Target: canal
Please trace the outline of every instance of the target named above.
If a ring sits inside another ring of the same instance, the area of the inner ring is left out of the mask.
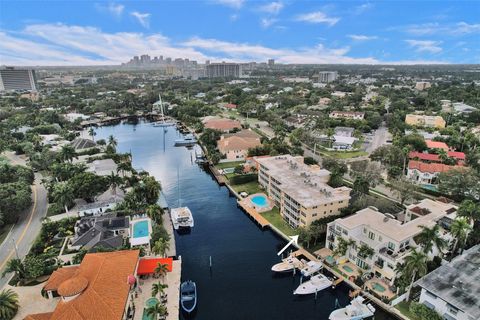
[[[299,284],[299,277],[274,275],[269,268],[280,260],[276,253],[285,245],[285,241],[269,230],[262,230],[237,207],[235,198],[229,195],[228,189],[220,186],[194,162],[194,151],[183,147],[174,147],[174,140],[181,136],[175,128],[171,127],[164,133],[162,127],[153,127],[150,123],[141,123],[136,125],[124,124],[96,129],[96,139],[107,139],[109,135],[114,135],[117,140],[119,152],[132,152],[134,168],[147,171],[161,181],[162,187],[170,206],[188,206],[194,215],[195,225],[190,234],[176,235],[177,255],[182,255],[182,280],[191,279],[197,283],[198,293],[198,304],[196,314],[189,317],[202,320],[229,319],[326,319],[335,306],[336,300],[342,306],[348,305],[348,286],[342,284],[335,289],[329,289],[319,292],[316,301],[314,296],[300,297],[293,296],[293,291]],[[393,318],[378,310],[375,319],[380,320]],[[208,264],[212,257],[212,269]]]

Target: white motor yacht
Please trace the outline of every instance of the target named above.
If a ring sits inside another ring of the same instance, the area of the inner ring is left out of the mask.
[[[196,144],[198,142],[192,134],[187,134],[189,135],[185,135],[183,138],[175,140],[175,146],[192,146]]]
[[[320,271],[323,267],[323,264],[319,261],[309,261],[305,266],[305,267],[301,269],[301,274],[306,277],[309,277]]]
[[[299,269],[303,267],[304,263],[297,258],[293,256],[290,256],[286,258],[282,260],[283,261],[272,266],[271,270],[274,272],[282,273],[286,272],[290,272],[294,270],[295,269]]]
[[[170,214],[174,229],[177,230],[181,228],[193,228],[194,226],[194,221],[193,216],[189,208],[187,207],[180,207],[178,208],[173,208],[170,210]]]
[[[370,304],[364,304],[364,297],[359,296],[351,301],[350,305],[346,306],[346,307],[335,310],[329,315],[329,320],[359,320],[371,317],[375,314],[375,308]]]
[[[311,277],[310,280],[303,283],[299,286],[297,288],[294,292],[295,295],[302,295],[313,294],[317,292],[319,292],[331,286],[332,286],[333,282],[323,274],[318,274],[316,275]]]

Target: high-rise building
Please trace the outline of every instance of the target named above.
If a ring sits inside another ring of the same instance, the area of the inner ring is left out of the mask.
[[[22,69],[11,67],[7,67],[0,69],[0,91],[14,91],[18,90],[23,91],[27,90],[30,91],[37,91],[36,82],[35,71],[32,69]]]
[[[234,63],[227,63],[223,62],[221,63],[210,63],[206,68],[206,76],[210,78],[223,77],[240,77],[241,73],[240,64]]]
[[[275,62],[275,60],[273,59],[268,59],[268,65],[270,66],[274,66]]]
[[[338,72],[334,71],[321,71],[323,72],[319,72],[319,82],[323,83],[327,83],[332,82],[336,80],[338,76]]]

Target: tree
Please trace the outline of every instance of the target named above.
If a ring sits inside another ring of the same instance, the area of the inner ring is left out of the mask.
[[[299,238],[302,244],[307,246],[308,249],[309,247],[311,242],[313,237],[312,238],[312,233],[310,229],[309,228],[305,228],[302,227],[298,228]]]
[[[159,222],[161,225],[161,221],[160,219],[163,213],[163,211],[161,207],[157,204],[151,204],[153,205],[149,205],[146,209],[146,212],[149,217],[158,224]]]
[[[7,290],[3,290],[0,294],[0,319],[9,320],[13,319],[15,316],[19,308],[18,294],[13,291],[14,290],[8,289]]]
[[[337,242],[337,246],[333,253],[334,256],[340,256],[340,257],[345,255],[349,247],[355,244],[355,241],[350,239],[348,240],[345,239],[341,237],[338,237]]]
[[[96,133],[93,127],[90,127],[89,131],[88,129],[88,132],[91,137],[93,141],[95,141],[94,136],[95,138]]]
[[[418,189],[418,187],[403,177],[400,178],[392,181],[390,188],[390,190],[397,194],[402,206],[407,201],[411,200],[416,199],[417,195],[416,193]]]
[[[153,247],[152,248],[152,252],[156,254],[161,254],[159,255],[165,256],[166,253],[170,246],[168,241],[162,238],[161,238],[155,242]]]
[[[125,176],[125,172],[128,171],[132,171],[132,169],[131,162],[127,161],[121,161],[117,166],[117,173],[121,172],[122,176]]]
[[[3,277],[7,274],[13,272],[19,280],[21,283],[27,280],[27,272],[24,265],[20,259],[15,258],[8,260],[6,267],[2,273],[2,277]]]
[[[115,149],[116,149],[116,148],[118,144],[118,143],[114,136],[112,135],[111,134],[108,138],[108,145]]]
[[[364,178],[365,177],[359,176],[355,179],[355,180],[353,184],[353,191],[358,194],[368,194],[369,192],[370,184],[369,186],[369,181]]]
[[[427,255],[422,252],[416,251],[418,250],[413,250],[409,255],[405,257],[403,266],[402,271],[405,275],[411,279],[408,287],[406,297],[406,301],[409,301],[410,295],[411,290],[414,282],[417,276],[420,277],[424,276],[427,272]]]
[[[422,230],[416,237],[417,242],[422,245],[423,249],[423,253],[428,254],[433,251],[433,248],[436,247],[441,253],[444,248],[446,248],[447,244],[446,240],[441,237],[440,232],[440,224],[436,224],[431,228],[424,226],[419,226]]]
[[[156,269],[155,267],[154,273],[158,275],[163,278],[167,273],[169,271],[168,266],[168,264],[164,264],[159,262],[157,265]]]
[[[465,199],[477,199],[480,195],[480,185],[478,182],[480,179],[480,175],[475,172],[474,170],[466,168],[462,168],[460,169],[452,169],[447,172],[443,172],[439,174],[438,179],[438,188],[440,192],[449,195],[453,198],[459,201]]]
[[[465,244],[468,235],[472,228],[467,218],[463,217],[457,217],[453,222],[451,225],[450,230],[450,234],[453,236],[454,240],[454,244],[452,250],[452,254],[454,255],[456,253],[457,247],[461,250],[462,250]]]
[[[416,302],[412,302],[410,305],[409,310],[417,319],[428,320],[443,320],[444,318],[434,310],[431,309],[425,305],[421,303]]]
[[[74,148],[72,146],[68,145],[64,145],[61,149],[59,155],[60,160],[64,162],[72,162],[73,158],[76,158],[77,156],[77,155]]]
[[[167,315],[167,308],[159,302],[155,303],[157,304],[147,307],[145,310],[146,315],[154,319],[157,319],[159,316],[162,317],[166,315]]]
[[[84,199],[88,201],[93,201],[94,197],[99,194],[105,192],[108,188],[107,177],[99,176],[91,172],[82,172],[72,177],[68,182],[68,184],[73,191],[74,197]]]
[[[69,211],[68,208],[72,203],[74,199],[74,195],[72,187],[66,182],[62,182],[55,184],[53,192],[53,198],[55,202],[56,202],[65,208],[65,212],[68,214]]]
[[[466,218],[470,221],[476,221],[480,220],[480,204],[472,200],[465,200],[461,202],[461,203],[458,210],[458,215]]]
[[[111,174],[106,177],[108,186],[111,188],[113,196],[114,195],[116,195],[116,190],[118,186],[122,183],[122,178],[116,174],[112,171]]]
[[[371,247],[365,244],[362,244],[358,250],[358,255],[361,257],[365,258],[369,258],[373,256],[375,252]]]
[[[152,176],[147,176],[143,178],[143,180],[145,191],[145,195],[144,193],[145,199],[147,204],[155,204],[158,200],[161,189],[161,186],[159,182],[155,180],[156,179]]]
[[[167,284],[163,284],[159,282],[152,284],[152,286],[151,295],[154,297],[158,295],[158,294],[161,295],[168,286]]]

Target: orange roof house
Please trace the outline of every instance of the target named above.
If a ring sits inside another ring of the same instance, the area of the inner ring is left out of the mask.
[[[425,163],[420,161],[412,160],[410,162],[409,160],[408,168],[413,170],[417,170],[421,172],[436,173],[447,172],[453,169],[459,168],[463,168],[462,167],[456,166],[452,166],[439,163]]]
[[[442,149],[446,151],[449,151],[449,148],[447,144],[443,142],[434,141],[432,140],[425,140],[426,144],[428,149]]]
[[[169,257],[170,258],[143,258],[139,260],[139,262],[137,270],[137,275],[144,275],[153,274],[159,263],[162,264],[166,264],[169,272],[173,271],[173,258]]]
[[[203,123],[205,128],[213,129],[218,130],[224,132],[228,132],[235,129],[241,129],[241,125],[239,121],[229,119],[219,118],[212,118],[214,119],[209,119],[204,121]]]
[[[50,297],[56,292],[61,298],[54,311],[49,313],[27,315],[26,320],[121,320],[131,307],[129,303],[131,286],[127,281],[129,277],[135,274],[139,257],[139,250],[125,250],[122,251],[86,254],[80,266],[62,268],[54,272],[44,287]]]
[[[221,154],[225,155],[227,159],[232,160],[238,159],[246,157],[248,153],[248,149],[256,147],[261,145],[260,136],[253,131],[249,130],[242,130],[234,134],[230,134],[221,136],[221,139],[217,142],[217,146]]]

